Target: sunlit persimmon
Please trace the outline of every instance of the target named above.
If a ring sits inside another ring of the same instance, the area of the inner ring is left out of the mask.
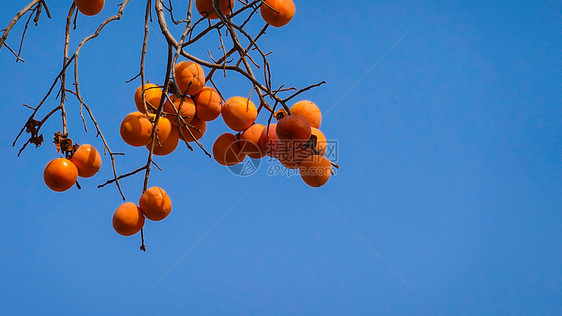
[[[220,8],[222,12],[225,16],[229,14],[234,6],[234,0],[196,0],[196,8],[200,15],[206,18],[211,19],[217,19],[218,17],[217,13],[213,9],[212,5],[213,5],[212,1],[215,1],[215,6],[218,11],[219,5],[218,5],[220,1]]]
[[[189,131],[188,130],[185,126],[182,126],[181,130],[184,138],[183,139],[188,142],[194,142],[195,140],[199,140],[205,133],[207,125],[205,121],[199,120],[196,116],[189,124]],[[191,135],[189,132],[190,131],[191,131]],[[181,134],[180,137],[181,139]]]
[[[167,117],[161,116],[158,121],[156,133],[159,141],[162,142],[166,140],[170,134],[172,127],[170,120]],[[156,116],[155,114],[150,114],[149,117],[154,121]]]
[[[246,155],[242,151],[240,145],[236,136],[230,133],[224,133],[217,138],[213,146],[212,150],[213,154],[213,158],[220,164],[226,166],[230,166],[235,165],[243,161]]]
[[[264,0],[261,6],[261,15],[264,20],[270,25],[277,27],[281,27],[289,23],[293,17],[295,13],[296,9],[294,4],[292,0]]]
[[[315,142],[316,142],[315,148],[316,152],[316,154],[323,155],[321,156],[325,155],[327,148],[327,140],[325,136],[319,129],[311,127],[311,135],[314,135],[316,138]]]
[[[182,94],[186,94],[193,95],[197,93],[204,87],[205,81],[205,77],[204,72],[201,66],[195,62],[189,61],[185,61],[178,63],[175,67],[175,74],[176,82]]]
[[[279,143],[279,139],[277,137],[276,130],[277,124],[270,124],[269,126],[264,128],[258,142],[259,147],[262,152],[271,157],[277,157],[277,148]]]
[[[162,189],[158,187],[151,187],[144,192],[141,196],[139,200],[139,206],[141,210],[145,217],[153,221],[159,221],[164,219],[170,214],[172,207],[171,201],[167,193]]]
[[[69,160],[65,158],[57,158],[50,161],[46,166],[44,170],[44,181],[48,187],[54,191],[61,192],[65,191],[72,187],[76,182],[78,175],[78,170],[76,166]]]
[[[177,127],[172,127],[169,135],[165,141],[156,142],[154,143],[153,154],[155,155],[162,156],[167,155],[173,152],[177,148],[179,141],[179,132]],[[150,150],[150,143],[145,146]]]
[[[143,227],[145,222],[145,218],[140,209],[137,205],[131,202],[127,202],[120,205],[115,212],[113,216],[113,227],[118,234],[125,236],[130,236],[135,234],[140,231]]]
[[[87,144],[83,144],[73,153],[71,160],[77,168],[79,177],[91,177],[97,173],[101,167],[102,162],[101,157],[99,153],[94,146]]]
[[[213,88],[209,87],[205,87],[193,97],[196,107],[196,114],[199,119],[206,121],[211,121],[217,118],[221,113],[223,103],[220,94]]]
[[[316,104],[310,101],[304,100],[296,103],[290,108],[291,114],[296,115],[301,115],[309,122],[311,127],[318,128],[320,127],[322,119],[322,115],[320,110]]]
[[[104,0],[75,0],[75,3],[78,10],[83,14],[88,16],[92,16],[98,14],[103,9],[104,5]]]
[[[123,120],[120,127],[120,134],[123,140],[128,144],[135,147],[139,147],[148,144],[151,140],[152,131],[153,127],[152,122],[143,114],[139,112],[134,112],[127,115]]]
[[[277,122],[276,133],[280,141],[290,141],[297,145],[301,145],[307,142],[311,135],[311,128],[309,122],[303,117],[299,115],[289,115],[284,117]]]
[[[196,111],[196,107],[194,101],[191,97],[187,96],[182,100],[182,98],[177,96],[170,97],[173,102],[173,106],[167,99],[165,103],[163,110],[167,115],[170,121],[173,126],[181,126],[181,119],[178,124],[177,110],[178,112],[178,109],[185,123],[190,123],[195,116]]]
[[[239,141],[241,148],[241,152],[247,155],[251,158],[258,159],[263,157],[266,155],[265,151],[261,151],[259,144],[259,140],[265,127],[264,125],[260,124],[254,124],[241,133]]]
[[[257,109],[253,102],[247,98],[235,96],[228,99],[223,105],[221,113],[224,121],[228,127],[235,131],[242,131],[248,128],[253,124],[257,117]]]
[[[304,159],[300,164],[299,170],[302,179],[310,186],[315,187],[319,187],[325,184],[329,179],[331,175],[332,166],[330,161],[326,157],[318,155],[311,155]]]
[[[145,84],[145,90],[146,108],[150,112],[154,112],[157,110],[160,103],[163,92],[157,85],[149,83]],[[135,99],[135,104],[139,112],[146,113],[146,112],[142,97],[142,86],[139,86],[135,92],[134,101]]]

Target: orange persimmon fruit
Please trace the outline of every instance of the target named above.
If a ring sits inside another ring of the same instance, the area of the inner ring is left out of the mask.
[[[296,103],[290,108],[291,114],[296,115],[301,115],[309,122],[311,127],[318,128],[320,127],[322,119],[322,115],[320,110],[316,104],[310,101],[304,100]]]
[[[278,143],[279,145],[279,140],[277,136],[276,131],[277,124],[276,123],[268,125],[270,126],[264,128],[258,142],[258,145],[262,153],[264,153],[269,156],[276,158],[278,153],[277,154]]]
[[[149,83],[145,83],[145,98],[147,103],[146,108],[151,113],[157,110],[161,100],[163,92],[157,85]],[[142,97],[142,85],[137,88],[134,96],[135,104],[139,112],[146,113],[146,112]]]
[[[153,221],[159,221],[164,219],[170,214],[172,207],[171,201],[167,193],[162,189],[158,187],[151,187],[144,192],[141,196],[139,200],[139,206],[141,210],[145,217]]]
[[[74,1],[78,10],[83,14],[88,16],[92,16],[98,14],[103,9],[104,5],[104,0],[76,0]]]
[[[224,121],[228,127],[235,131],[242,131],[247,129],[253,124],[257,117],[257,109],[253,102],[247,98],[235,96],[228,99],[223,105],[221,113]]]
[[[195,95],[193,98],[195,102],[196,110],[196,114],[199,119],[206,121],[211,121],[217,118],[221,114],[222,106],[222,99],[220,95],[214,88],[210,87],[203,87],[201,91]]]
[[[78,172],[78,176],[88,178],[86,177],[91,177],[97,173],[101,167],[102,162],[101,157],[99,153],[94,146],[87,144],[83,144],[73,153],[71,160],[77,168]]]
[[[155,142],[153,152],[154,155],[162,156],[167,155],[173,152],[177,148],[179,141],[179,132],[177,127],[172,127],[169,135],[165,141]],[[150,150],[150,143],[145,146]]]
[[[196,0],[196,8],[200,15],[208,19],[215,19],[219,18],[217,14],[213,9],[212,5],[213,1],[215,1],[215,6],[218,10],[219,6],[220,1],[220,8],[225,16],[229,15],[234,5],[234,0],[201,0]]]
[[[218,137],[214,143],[212,150],[213,154],[213,158],[220,164],[226,166],[230,166],[235,165],[243,161],[246,155],[242,151],[240,145],[237,138],[234,134],[228,133],[224,133]]]
[[[196,111],[196,107],[194,101],[191,97],[187,96],[182,100],[182,98],[178,96],[171,97],[173,105],[167,100],[164,105],[163,110],[169,118],[173,126],[177,126],[181,125],[181,119],[179,123],[178,122],[177,112],[178,110],[185,123],[190,123],[195,116]]]
[[[46,166],[44,170],[44,181],[48,187],[54,191],[58,192],[62,192],[67,190],[73,186],[76,183],[78,175],[78,170],[75,164],[69,160],[65,158],[57,158],[50,161]]]
[[[193,95],[197,93],[204,87],[205,81],[205,77],[204,72],[201,66],[195,62],[189,61],[183,61],[175,65],[175,75],[177,84],[180,89],[181,93],[186,94]]]
[[[206,126],[207,126],[206,122],[197,118],[197,116],[188,124],[192,126],[186,127],[188,126],[182,126],[181,131],[182,129],[183,138],[182,139],[188,142],[194,142],[195,140],[199,140],[204,134],[206,130]],[[192,131],[191,132],[195,138],[196,139],[193,138],[189,132],[190,131]],[[181,139],[181,134],[180,137]],[[189,131],[188,130],[189,127]]]
[[[301,177],[307,185],[314,187],[319,187],[325,184],[329,179],[331,175],[332,166],[330,161],[326,157],[318,155],[311,155],[304,159],[300,164],[299,170]]]
[[[147,144],[151,141],[151,137],[153,126],[151,121],[143,114],[139,112],[132,112],[125,117],[122,122],[120,128],[120,134],[123,140],[128,144],[132,146],[137,147],[143,146]]]
[[[265,126],[261,124],[254,124],[241,133],[239,141],[241,148],[241,152],[247,155],[251,158],[258,159],[263,157],[267,154],[260,149],[259,142],[261,136]]]
[[[112,224],[115,231],[121,235],[126,236],[130,236],[135,234],[141,230],[145,222],[145,218],[139,207],[135,204],[131,202],[127,202],[120,205],[115,212],[113,216]]]
[[[270,25],[277,27],[281,27],[289,23],[293,17],[295,13],[296,9],[294,4],[292,0],[264,0],[261,6],[261,15],[264,20]]]

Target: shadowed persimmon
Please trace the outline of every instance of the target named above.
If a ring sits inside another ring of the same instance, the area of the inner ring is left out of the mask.
[[[190,123],[195,116],[196,111],[196,107],[193,99],[189,96],[185,97],[182,102],[181,97],[176,96],[172,96],[173,106],[167,99],[165,103],[163,110],[166,114],[170,121],[173,126],[177,126],[181,125],[181,119],[179,123],[178,122],[177,111],[179,110],[180,114],[183,119],[184,123]]]
[[[147,103],[146,108],[150,112],[154,112],[157,110],[160,103],[163,92],[157,85],[149,83],[145,83],[145,98]],[[142,113],[146,113],[146,112],[142,97],[142,86],[139,86],[135,92],[134,98],[136,107],[137,107],[138,111]]]
[[[104,5],[104,0],[76,0],[74,1],[78,10],[83,14],[89,16],[97,15],[103,9]]]
[[[313,187],[319,187],[325,184],[329,179],[331,175],[332,166],[330,161],[326,157],[317,155],[311,155],[303,160],[300,164],[299,170],[301,177],[306,184]]]
[[[199,140],[205,133],[207,125],[206,122],[201,120],[196,117],[188,124],[192,126],[188,127],[182,126],[183,139],[188,142],[194,142],[195,140]],[[191,132],[195,138],[196,139],[193,138],[189,132],[190,131],[192,131]],[[180,137],[181,139],[181,134]]]
[[[224,133],[218,137],[213,146],[212,153],[213,151],[213,158],[220,164],[226,166],[230,166],[235,165],[243,161],[246,155],[242,151],[240,145],[236,136],[230,133]]]
[[[214,10],[212,4],[213,6],[213,1],[215,1],[215,6],[218,10],[220,2],[220,8],[223,14],[223,15],[227,16],[231,12],[234,5],[234,0],[201,0],[196,0],[196,8],[200,15],[208,19],[217,19],[219,18],[217,14]]]
[[[261,136],[265,126],[261,124],[254,124],[241,133],[239,141],[241,148],[242,153],[246,154],[251,158],[258,159],[263,157],[267,154],[260,149],[259,142]]]

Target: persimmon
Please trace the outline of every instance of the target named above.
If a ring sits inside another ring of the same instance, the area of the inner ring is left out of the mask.
[[[257,109],[253,102],[249,99],[242,97],[236,96],[228,99],[223,105],[221,113],[224,121],[228,127],[235,131],[242,131],[248,128],[253,124],[257,117]]]
[[[299,170],[302,179],[310,186],[315,187],[319,187],[325,184],[329,179],[331,175],[332,166],[330,161],[326,157],[318,155],[311,155],[304,159],[300,164]]]
[[[264,128],[258,142],[258,145],[261,151],[262,152],[271,157],[277,158],[277,154],[278,143],[279,145],[279,140],[276,133],[276,128],[277,124],[276,123],[268,125],[270,126]]]
[[[188,127],[191,132],[195,138],[195,139],[191,136],[186,126],[182,126],[182,133],[184,137],[183,139],[188,142],[194,142],[195,140],[199,140],[204,134],[206,130],[206,122],[201,120],[196,117],[188,124],[192,126]]]
[[[325,155],[327,148],[327,140],[325,136],[319,129],[312,127],[311,128],[311,135],[317,136],[316,137],[316,144],[315,149],[317,154],[321,155]]]
[[[292,0],[264,0],[261,6],[261,15],[264,20],[270,25],[277,27],[281,27],[289,23],[293,17],[295,13],[296,9],[294,4]]]
[[[172,126],[170,121],[167,117],[161,116],[158,121],[156,133],[160,142],[162,142],[166,140],[170,134],[172,129]],[[156,116],[155,114],[150,114],[149,117],[154,121]]]
[[[78,175],[78,170],[76,166],[69,160],[65,158],[57,158],[50,161],[46,166],[44,170],[44,181],[48,187],[54,191],[58,192],[62,192],[67,190],[73,186],[76,183]]]
[[[83,14],[88,16],[92,16],[98,14],[103,9],[104,5],[104,0],[75,0],[75,3],[78,10]]]
[[[267,154],[260,149],[259,142],[261,136],[265,126],[261,124],[254,124],[241,133],[239,141],[241,148],[241,152],[247,155],[251,158],[258,159],[263,157]]]
[[[153,221],[159,221],[164,219],[170,214],[172,207],[171,201],[167,193],[162,189],[158,187],[151,187],[144,192],[141,196],[139,200],[139,206],[141,210],[145,217]]]
[[[145,218],[139,207],[135,204],[131,202],[127,202],[120,205],[115,212],[113,216],[113,222],[112,220],[113,227],[118,234],[125,236],[130,236],[135,234],[140,231],[143,227],[145,222]]]
[[[213,158],[220,164],[226,166],[230,166],[235,165],[243,161],[246,155],[244,154],[236,136],[230,133],[224,133],[217,138],[213,146],[212,150],[213,154]]]
[[[214,88],[210,87],[203,87],[201,91],[195,95],[193,98],[195,102],[196,110],[196,114],[199,119],[206,121],[211,121],[217,118],[221,114],[222,106],[222,99],[220,95]]]
[[[280,141],[288,141],[293,142],[295,146],[304,144],[310,139],[311,133],[311,128],[309,122],[303,117],[299,115],[289,115],[284,117],[277,122],[276,132],[277,136]]]
[[[167,155],[173,152],[177,148],[179,141],[179,132],[177,127],[172,127],[169,135],[165,141],[160,141],[160,145],[158,142],[155,142],[153,150],[154,155],[162,156]],[[150,150],[150,143],[145,146]]]
[[[97,173],[101,167],[102,162],[101,157],[99,153],[94,146],[87,144],[83,144],[73,153],[71,160],[77,168],[78,172],[78,176],[83,177],[91,177]]]
[[[296,103],[290,108],[291,114],[296,115],[301,115],[309,122],[311,127],[318,128],[320,127],[322,119],[322,115],[320,110],[316,104],[310,101],[304,100]]]
[[[175,65],[175,75],[177,84],[180,89],[181,93],[186,94],[193,95],[197,93],[204,87],[205,81],[205,77],[204,72],[201,66],[195,62],[189,61],[184,61]]]
[[[146,113],[146,108],[150,112],[154,112],[157,110],[161,100],[163,92],[157,85],[149,83],[145,84],[145,98],[147,102],[145,110],[145,108],[142,97],[142,85],[138,87],[136,91],[134,96],[135,104],[139,112]]]
[[[223,14],[223,15],[227,16],[231,12],[234,5],[234,0],[196,0],[196,8],[200,15],[208,19],[215,19],[219,18],[217,14],[213,9],[212,5],[212,1],[215,1],[215,6],[218,11],[219,5],[218,5],[220,1],[220,8]]]
[[[152,131],[153,127],[152,122],[143,114],[139,112],[132,112],[125,117],[122,122],[120,128],[120,133],[123,140],[128,144],[135,147],[139,147],[148,144],[151,140]]]
[[[279,142],[277,149],[277,157],[280,163],[284,166],[290,169],[298,169],[302,161],[313,152],[304,144],[300,142]]]
[[[173,126],[179,126],[181,123],[181,119],[178,125],[177,111],[179,110],[180,114],[183,119],[184,123],[190,123],[195,116],[196,111],[196,107],[193,99],[188,96],[183,99],[178,96],[172,97],[173,105],[167,100],[164,105],[163,111],[166,113],[170,120],[170,121]]]

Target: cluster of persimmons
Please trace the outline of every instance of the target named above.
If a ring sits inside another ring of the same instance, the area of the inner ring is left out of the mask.
[[[260,111],[249,98],[236,96],[226,99],[214,88],[206,85],[204,69],[197,63],[183,60],[174,66],[174,80],[168,84],[169,93],[165,93],[161,86],[146,81],[134,93],[136,111],[129,114],[121,121],[120,134],[124,142],[135,147],[145,147],[155,155],[163,156],[173,153],[181,140],[187,143],[196,142],[205,134],[208,122],[216,119],[220,116],[232,131],[220,135],[215,141],[212,148],[213,158],[221,165],[232,166],[243,162],[245,158],[260,159],[268,156],[278,160],[284,166],[291,169],[298,169],[303,180],[310,186],[319,187],[327,182],[332,172],[332,163],[324,156],[327,148],[326,138],[319,128],[323,117],[316,103],[304,100],[297,102],[288,109],[270,113],[278,122],[264,125],[255,122]],[[117,233],[127,236],[135,234],[143,228],[146,219],[160,222],[170,214],[172,205],[168,194],[160,187],[152,187],[143,192],[138,203],[126,202],[119,206],[113,215],[113,227]],[[44,180],[48,187],[55,191],[66,191],[75,184],[78,176],[91,177],[101,168],[101,157],[93,146],[85,144],[66,150],[66,158],[57,158],[48,163],[44,171]],[[293,17],[296,9],[292,0],[264,0],[260,8],[261,15],[268,24],[277,27],[285,26]],[[217,10],[227,17],[234,9],[234,0],[196,0],[196,9],[203,18],[218,19]],[[104,6],[104,0],[74,0],[79,12],[89,16],[98,14]]]

